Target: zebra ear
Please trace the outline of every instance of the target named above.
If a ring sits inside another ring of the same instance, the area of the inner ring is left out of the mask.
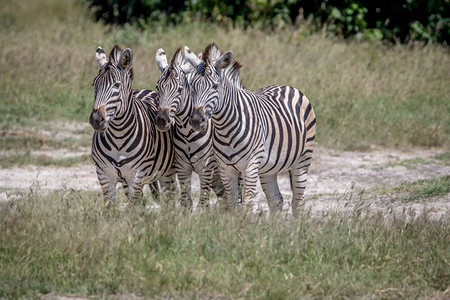
[[[95,58],[97,63],[99,64],[100,68],[102,67],[108,62],[106,58],[106,54],[102,48],[100,47],[98,47],[95,54]]]
[[[166,69],[168,65],[167,61],[167,57],[163,49],[161,48],[157,50],[155,59],[159,69],[160,69],[161,73],[162,72]]]
[[[232,50],[229,50],[221,56],[219,58],[215,63],[215,67],[218,69],[224,69],[228,67],[231,63],[233,59],[233,54]]]
[[[184,48],[184,56],[187,61],[195,68],[197,68],[201,62],[201,61],[186,45]]]
[[[118,63],[119,68],[125,71],[129,69],[131,67],[132,63],[133,57],[131,49],[128,48],[121,52],[119,63],[119,65]]]
[[[122,50],[120,46],[119,45],[115,45],[111,51],[109,55],[109,60],[112,65],[117,66],[120,61],[121,54]]]

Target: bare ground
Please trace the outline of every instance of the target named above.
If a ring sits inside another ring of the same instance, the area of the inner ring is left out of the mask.
[[[404,151],[380,149],[366,152],[337,151],[318,147],[315,152],[314,161],[310,169],[304,207],[307,212],[315,216],[322,216],[337,212],[351,213],[360,208],[365,208],[369,211],[376,212],[381,211],[389,215],[400,213],[406,213],[413,217],[424,213],[433,218],[448,218],[450,210],[450,194],[431,199],[407,202],[398,200],[394,197],[372,192],[369,196],[365,191],[379,187],[387,187],[417,180],[441,177],[450,174],[450,166],[436,159],[436,155],[445,152],[441,149],[429,150],[416,150]],[[0,201],[8,201],[31,191],[49,192],[55,190],[67,189],[80,190],[100,190],[93,164],[88,164],[72,167],[46,167],[36,166],[16,167],[0,169]],[[285,199],[285,209],[289,209],[290,197],[288,176],[281,175],[279,179],[280,188]],[[88,149],[76,152],[68,152],[64,150],[47,150],[45,154],[57,157],[64,157],[90,154]],[[256,209],[267,209],[263,193],[259,190]],[[198,178],[194,175],[193,188],[198,190]]]

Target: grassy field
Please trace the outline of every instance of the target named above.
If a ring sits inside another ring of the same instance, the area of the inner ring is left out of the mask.
[[[156,26],[142,32],[130,26],[119,28],[93,23],[76,0],[60,2],[55,0],[37,1],[21,0],[17,1],[2,1],[1,12],[0,60],[1,76],[0,96],[2,100],[0,128],[7,131],[16,125],[38,127],[42,121],[71,120],[87,122],[93,101],[92,81],[98,70],[94,57],[96,47],[101,46],[108,52],[115,43],[133,49],[136,75],[135,88],[154,88],[159,72],[154,59],[157,48],[163,47],[170,57],[177,47],[185,45],[198,52],[214,40],[223,50],[232,49],[236,58],[244,64],[241,74],[245,85],[250,89],[272,84],[285,84],[297,87],[309,97],[316,111],[318,128],[317,142],[321,145],[334,148],[364,150],[374,146],[386,146],[390,148],[427,147],[449,147],[450,125],[448,121],[450,97],[450,57],[448,47],[431,44],[386,46],[381,44],[335,41],[325,38],[320,34],[309,34],[306,29],[285,32],[263,33],[196,23],[176,27],[164,28]]]
[[[331,215],[324,219],[317,219],[305,214],[300,219],[288,222],[279,217],[255,220],[239,213],[222,214],[216,210],[193,215],[164,204],[160,211],[145,209],[139,204],[121,209],[104,211],[100,193],[64,191],[45,196],[32,192],[21,200],[0,204],[0,297],[10,298],[39,296],[44,294],[128,298],[134,295],[150,298],[297,299],[337,298],[391,299],[395,298],[416,299],[448,296],[450,283],[449,269],[450,251],[449,247],[450,231],[449,222],[430,220],[425,215],[412,221],[407,213],[388,222],[381,214],[366,215],[358,208],[349,216]]]
[[[318,219],[305,212],[298,220],[287,221],[280,217],[255,219],[238,213],[222,214],[217,211],[189,214],[166,203],[157,211],[138,204],[122,209],[104,210],[98,186],[97,192],[66,189],[46,194],[31,188],[14,201],[0,202],[0,298],[27,298],[57,295],[103,298],[196,298],[327,299],[358,298],[371,299],[414,298],[425,299],[450,297],[450,231],[448,218],[440,220],[429,219],[426,213],[414,219],[407,213],[388,220],[382,214],[364,213],[358,208],[350,215],[334,214]],[[311,34],[307,28],[271,33],[195,23],[170,28],[154,27],[141,32],[129,25],[119,29],[92,22],[79,2],[74,0],[9,1],[0,0],[0,144],[0,166],[49,165],[64,166],[91,162],[88,156],[57,159],[34,152],[41,149],[85,150],[90,144],[91,129],[87,123],[93,102],[92,80],[99,70],[93,56],[98,45],[108,51],[117,43],[133,50],[135,65],[135,88],[154,88],[159,72],[154,60],[156,50],[162,46],[170,56],[180,46],[187,45],[198,53],[213,40],[224,50],[233,49],[236,58],[244,64],[241,74],[245,85],[251,90],[269,84],[285,84],[295,86],[305,93],[313,104],[317,117],[317,145],[334,149],[365,150],[383,147],[400,149],[437,147],[445,149],[436,159],[448,166],[450,141],[450,53],[448,47],[433,44],[388,46],[378,43],[330,40],[319,33]],[[367,198],[379,194],[401,202],[424,201],[449,194],[449,176],[369,190]],[[417,160],[398,162],[406,166],[427,162]]]

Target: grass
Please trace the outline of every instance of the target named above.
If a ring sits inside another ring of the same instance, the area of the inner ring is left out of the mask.
[[[33,165],[42,166],[56,166],[67,167],[82,163],[91,163],[92,161],[88,151],[91,141],[90,130],[86,130],[88,124],[81,126],[72,122],[60,123],[40,122],[38,130],[31,127],[18,127],[14,125],[4,130],[0,130],[0,166],[5,168],[15,166]]]
[[[260,298],[264,299],[373,298],[444,298],[450,296],[449,220],[431,220],[426,215],[412,220],[404,215],[387,222],[381,215],[355,213],[352,217],[335,214],[318,220],[305,213],[300,219],[287,222],[279,218],[254,220],[238,213],[222,214],[216,211],[189,214],[168,204],[156,211],[138,204],[121,209],[104,210],[101,192],[65,190],[44,194],[36,187],[27,192],[10,190],[0,187],[0,192],[12,194],[14,199],[0,203],[0,298],[37,298],[48,294],[102,298],[138,295],[147,298]],[[5,167],[33,164],[66,166],[90,160],[88,156],[60,158],[35,153],[39,150],[69,149],[75,151],[89,147],[92,130],[87,122],[93,103],[92,81],[98,70],[94,58],[95,47],[102,46],[107,52],[116,43],[132,48],[135,61],[135,88],[153,88],[159,75],[154,59],[155,51],[162,46],[170,56],[176,48],[185,44],[197,52],[214,40],[224,49],[233,49],[236,58],[244,64],[241,74],[245,85],[251,90],[269,84],[288,84],[301,89],[313,103],[317,117],[318,145],[341,149],[366,150],[374,145],[392,148],[428,147],[449,148],[450,80],[448,47],[433,44],[387,46],[379,44],[329,40],[320,34],[308,34],[305,29],[267,33],[195,23],[165,28],[157,26],[141,32],[129,25],[119,29],[92,22],[78,1],[38,0],[1,1],[0,10],[0,115],[0,166]],[[401,200],[413,201],[448,195],[449,175],[441,178],[405,184],[379,192],[390,195],[401,195]],[[447,152],[434,158],[448,165],[449,158]],[[406,165],[422,162],[407,160]]]
[[[403,184],[391,187],[384,187],[377,190],[382,194],[396,194],[398,200],[403,201],[410,201],[425,200],[434,197],[444,196],[450,194],[450,175],[445,176],[432,179],[427,179],[410,182],[403,183]]]
[[[238,28],[224,28],[211,24],[193,23],[175,27],[154,26],[142,32],[129,25],[122,28],[92,22],[79,2],[72,0],[62,4],[55,0],[38,1],[21,0],[2,4],[0,11],[2,17],[0,61],[1,74],[0,95],[2,100],[0,128],[8,128],[14,125],[27,126],[56,120],[87,122],[93,101],[92,81],[98,71],[93,57],[97,45],[109,51],[115,43],[132,48],[135,61],[135,88],[154,88],[159,72],[154,61],[156,49],[163,47],[170,57],[176,48],[185,44],[198,53],[210,42],[215,41],[224,49],[233,49],[236,58],[244,64],[241,74],[245,85],[250,89],[272,84],[285,84],[295,86],[304,92],[312,102],[317,116],[317,142],[323,146],[351,150],[366,150],[374,146],[386,146],[390,148],[429,147],[449,147],[450,125],[448,121],[450,94],[448,66],[450,62],[448,47],[432,44],[399,45],[391,46],[375,43],[331,40],[319,34],[310,34],[304,29],[266,33],[257,30],[243,31]]]
[[[445,153],[438,154],[435,156],[435,160],[436,159],[440,161],[444,164],[446,165],[450,165],[450,152],[443,152]]]
[[[449,295],[449,244],[444,242],[450,238],[448,222],[420,218],[410,221],[400,217],[387,223],[381,215],[366,217],[360,215],[350,218],[337,215],[320,220],[304,215],[300,219],[287,222],[279,218],[254,220],[238,213],[221,214],[217,211],[203,212],[194,215],[173,209],[173,205],[165,205],[158,211],[147,209],[138,204],[122,209],[104,210],[100,193],[67,190],[44,196],[35,191],[18,200],[0,203],[0,298],[38,297],[43,294],[104,297],[115,295],[137,295],[146,298],[243,298],[278,299],[321,298],[442,298]]]
[[[92,163],[92,159],[90,155],[85,155],[75,156],[64,158],[56,158],[45,155],[34,155],[29,152],[24,152],[20,153],[14,153],[2,155],[0,153],[0,166],[4,168],[15,166],[35,165],[36,166],[48,166],[69,167],[80,164],[84,163],[85,164]]]

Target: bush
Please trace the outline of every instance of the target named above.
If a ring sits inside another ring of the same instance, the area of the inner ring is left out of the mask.
[[[448,44],[450,37],[450,0],[418,0],[377,1],[363,0],[359,1],[349,0],[325,0],[319,1],[271,0],[186,0],[182,2],[171,0],[164,1],[160,0],[80,0],[91,8],[96,20],[101,20],[109,24],[120,24],[133,23],[143,26],[159,23],[166,25],[195,20],[218,22],[235,26],[250,27],[258,26],[269,30],[285,26],[298,26],[308,19],[308,24],[313,23],[315,28],[326,26],[328,33],[334,36],[341,36],[345,38],[353,36],[371,39],[382,39],[394,42],[406,42],[410,40],[418,40],[431,41]]]

